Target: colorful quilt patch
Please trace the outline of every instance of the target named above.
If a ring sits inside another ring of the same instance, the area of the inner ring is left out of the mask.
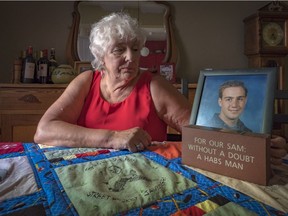
[[[140,154],[132,154],[105,159],[57,168],[55,170],[65,191],[80,215],[111,215],[134,208],[143,206],[169,195],[180,192],[184,190],[196,186],[194,182],[180,175],[175,173],[160,165],[146,158]]]
[[[181,147],[182,143],[180,142],[164,142],[163,144],[161,143],[149,146],[148,147],[149,150],[154,152],[168,159],[172,159],[176,158],[181,157]]]
[[[33,193],[37,191],[38,189],[35,179],[33,170],[32,169],[27,157],[25,155],[16,157],[0,159],[0,201]]]
[[[79,154],[84,153],[97,151],[99,149],[95,148],[70,148],[72,149],[55,150],[51,150],[44,153],[47,159],[49,160],[57,158],[59,158],[67,156]]]
[[[218,215],[218,216],[231,215],[231,212],[233,212],[232,216],[233,215],[246,216],[254,215],[256,214],[230,201],[224,197],[218,194],[218,195],[211,197],[206,200],[188,208],[181,211],[182,214],[187,215],[200,216],[204,215],[207,216],[207,215],[211,216]],[[181,214],[173,214],[173,216],[176,215],[181,215]]]
[[[115,150],[106,149],[92,148],[72,148],[68,149],[59,150],[51,151],[47,151],[44,153],[46,157],[51,163],[55,163],[59,162],[63,160],[70,160],[78,158],[86,157],[91,156],[96,156],[100,154],[107,154],[111,152],[114,152]]]
[[[219,205],[209,200],[206,200],[206,201],[199,203],[196,205],[197,207],[208,213],[209,212],[214,210],[219,207]]]
[[[232,211],[233,212],[235,213],[232,215],[243,216],[255,216],[259,215],[242,207],[234,203],[230,202],[226,204],[225,205],[218,208],[213,211],[211,211],[205,214],[205,216],[230,216]]]
[[[196,206],[191,206],[193,207],[190,207],[181,211],[182,215],[184,215],[182,214],[186,215],[201,216],[207,213],[200,208]]]
[[[0,143],[0,155],[2,154],[6,154],[16,152],[22,152],[24,151],[24,147],[23,147],[22,143],[18,142],[7,142],[3,143]]]
[[[5,143],[0,143],[3,149],[11,149],[0,155],[0,216],[41,215],[54,216],[103,215],[130,216],[143,215],[176,216],[191,215],[195,216],[212,215],[255,215],[288,216],[287,212],[263,203],[245,194],[203,174],[182,164],[180,144],[166,142],[138,153],[132,153],[127,150],[116,151],[110,149],[53,147],[41,146],[34,143],[11,143],[11,147]],[[281,188],[280,192],[286,195],[286,191]],[[283,201],[283,205],[287,205],[287,199]],[[277,189],[273,187],[268,189]]]

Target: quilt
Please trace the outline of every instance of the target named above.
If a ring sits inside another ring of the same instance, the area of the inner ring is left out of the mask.
[[[5,215],[49,215],[81,216],[94,215],[134,215],[167,215],[171,216],[188,215],[212,215],[288,215],[285,211],[278,209],[242,192],[215,179],[196,169],[192,169],[182,164],[181,157],[181,143],[175,142],[168,142],[150,147],[144,151],[136,153],[132,153],[126,150],[119,151],[111,149],[54,147],[33,143],[13,142],[15,143],[0,143],[0,216]]]

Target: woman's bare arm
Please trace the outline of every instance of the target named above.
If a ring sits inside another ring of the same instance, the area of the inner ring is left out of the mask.
[[[119,131],[96,129],[87,128],[77,125],[77,121],[79,117],[86,97],[90,89],[93,74],[91,71],[82,73],[73,80],[58,99],[51,106],[45,113],[39,122],[36,133],[34,137],[34,142],[43,144],[59,146],[78,147],[100,147],[120,149],[128,149],[133,152],[138,151],[134,145],[141,142],[144,148],[150,144],[151,138],[149,134],[140,128],[136,127],[127,130]]]
[[[60,97],[48,109],[43,116],[40,121],[38,125],[36,133],[34,137],[35,142],[44,144],[53,145],[76,146],[80,144],[85,146],[89,146],[95,143],[93,140],[98,139],[94,131],[76,125],[79,116],[86,97],[88,93],[92,79],[92,72],[85,72],[76,77],[68,86]],[[103,139],[106,136],[102,136],[103,142],[107,142],[107,140]]]
[[[164,78],[158,75],[154,75],[152,79],[150,88],[152,97],[157,111],[160,118],[164,120],[169,126],[175,129],[179,132],[182,132],[182,127],[189,124],[190,114],[191,116],[191,110],[192,104],[189,104],[188,100],[172,85]]]

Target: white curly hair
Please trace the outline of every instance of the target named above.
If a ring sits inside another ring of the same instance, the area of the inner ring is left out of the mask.
[[[90,43],[89,47],[94,58],[94,59],[91,63],[93,67],[97,70],[103,69],[103,58],[108,48],[113,42],[118,41],[130,41],[136,39],[139,43],[141,49],[144,45],[146,41],[146,36],[143,30],[139,26],[137,20],[133,18],[129,15],[123,12],[116,12],[118,13],[113,13],[103,18],[99,21],[93,25],[90,34]]]

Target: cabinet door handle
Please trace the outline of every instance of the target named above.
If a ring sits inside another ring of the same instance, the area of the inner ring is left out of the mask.
[[[19,100],[29,103],[41,103],[41,101],[39,101],[39,99],[35,96],[31,94],[27,94],[29,95],[24,95],[23,97],[19,98]]]

